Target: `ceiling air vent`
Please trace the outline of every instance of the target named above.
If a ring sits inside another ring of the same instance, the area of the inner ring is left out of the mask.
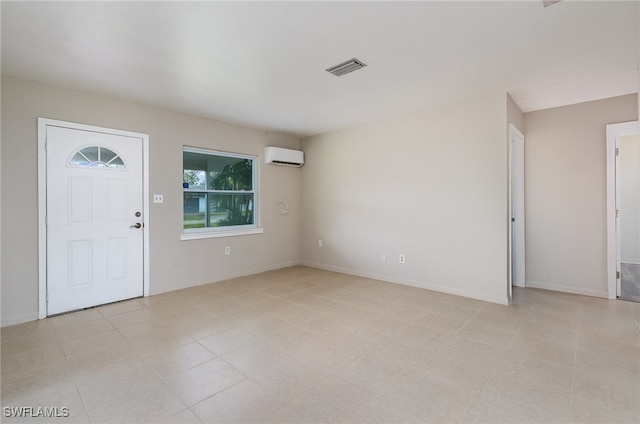
[[[335,66],[326,69],[326,71],[331,73],[336,76],[341,76],[367,66],[367,65],[355,58],[344,62]]]

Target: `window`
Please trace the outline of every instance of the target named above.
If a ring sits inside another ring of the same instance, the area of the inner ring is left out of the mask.
[[[69,162],[69,165],[81,167],[92,167],[111,168],[124,169],[125,165],[119,155],[112,151],[104,147],[98,146],[89,146],[91,147],[86,147],[78,151],[74,154]]]
[[[262,232],[257,225],[256,157],[244,155],[218,152],[185,147],[183,153],[183,239],[254,233]]]

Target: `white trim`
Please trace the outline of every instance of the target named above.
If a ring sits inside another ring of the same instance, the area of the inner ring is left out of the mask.
[[[513,157],[513,137],[512,128],[516,128],[512,124],[508,124],[508,140],[507,144],[508,152],[508,166],[507,170],[508,174],[508,183],[507,194],[508,202],[507,206],[508,210],[507,222],[508,232],[508,261],[507,266],[508,276],[507,280],[508,286],[507,294],[508,294],[509,303],[511,303],[513,296],[513,236],[513,227],[512,222],[513,216],[513,198],[512,194],[513,188],[513,174],[512,169]]]
[[[49,120],[42,118],[38,118],[38,279],[39,283],[38,314],[38,319],[46,318],[47,314],[46,291],[47,286],[46,273],[46,248],[47,244],[46,233],[46,156],[46,130]]]
[[[461,296],[504,305],[509,305],[509,301],[508,297],[493,296],[473,291],[456,289],[450,287],[445,285],[434,284],[422,281],[410,279],[399,278],[392,276],[366,272],[354,269],[327,265],[309,261],[301,261],[301,265],[315,268],[368,278],[430,290],[454,295]]]
[[[589,296],[592,297],[605,298],[609,297],[607,291],[599,290],[585,289],[572,286],[557,285],[553,284],[544,283],[533,281],[526,281],[526,287],[531,288],[543,289],[548,290],[566,293]]]
[[[143,148],[143,209],[144,224],[143,239],[143,296],[147,298],[150,294],[150,233],[151,229],[150,208],[150,199],[151,195],[150,186],[150,182],[149,145],[149,135],[142,133],[129,133],[132,134],[136,134],[142,138]]]
[[[149,209],[149,135],[141,133],[94,126],[51,119],[39,117],[38,122],[38,278],[39,282],[38,319],[42,319],[47,317],[46,293],[47,289],[46,270],[47,241],[46,220],[46,181],[47,174],[46,161],[46,138],[48,125],[49,126],[104,133],[141,139],[143,152],[143,214],[144,220],[143,245],[143,293],[145,297],[149,296],[150,290],[149,275],[150,271],[149,248],[149,235],[151,228]]]
[[[253,228],[249,229],[227,231],[219,231],[215,232],[211,231],[201,232],[186,233],[182,233],[180,239],[184,241],[187,240],[192,240],[212,238],[225,237],[237,236],[257,234],[261,234],[265,231],[263,228]]]
[[[256,155],[239,153],[223,151],[219,150],[196,147],[191,146],[187,145],[183,145],[183,152],[198,153],[198,154],[215,155],[221,156],[232,157],[242,159],[252,159],[257,161],[258,157]]]
[[[229,157],[241,159],[247,159],[252,161],[252,182],[253,190],[249,191],[218,190],[198,189],[187,189],[183,188],[181,197],[190,192],[197,193],[219,193],[242,194],[253,194],[254,216],[254,224],[222,227],[210,227],[190,229],[182,229],[180,240],[191,240],[257,234],[263,234],[263,229],[261,226],[260,184],[259,161],[259,156],[239,153],[232,153],[221,151],[194,147],[183,145],[183,158],[185,152],[213,156]],[[184,222],[184,209],[181,213]],[[183,161],[182,168],[184,173],[184,159]]]
[[[606,125],[606,154],[607,214],[607,293],[609,299],[615,299],[618,295],[619,290],[616,275],[616,271],[618,271],[619,257],[619,239],[616,215],[617,204],[616,193],[616,179],[617,171],[615,150],[619,146],[621,137],[627,135],[633,135],[640,134],[638,121],[620,123]]]
[[[640,265],[640,259],[636,259],[622,258],[621,261],[623,263],[635,265]]]

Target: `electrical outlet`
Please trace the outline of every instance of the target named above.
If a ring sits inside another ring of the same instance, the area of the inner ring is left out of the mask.
[[[380,256],[380,261],[382,262],[386,262],[386,255],[385,253],[381,253]]]
[[[323,242],[320,238],[318,241],[318,247],[322,248],[323,246]]]
[[[225,250],[225,255],[229,255],[231,254],[231,250],[230,246],[226,246],[224,252]]]
[[[405,262],[405,256],[404,254],[400,254],[399,257],[399,263],[404,264]]]

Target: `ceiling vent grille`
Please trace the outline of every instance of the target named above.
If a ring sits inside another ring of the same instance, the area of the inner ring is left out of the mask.
[[[367,65],[363,63],[359,60],[355,58],[344,62],[332,67],[325,70],[330,73],[336,76],[341,76],[367,66]]]

